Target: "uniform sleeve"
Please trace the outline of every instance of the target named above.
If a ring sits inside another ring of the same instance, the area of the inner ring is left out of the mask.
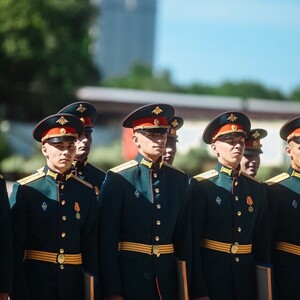
[[[96,195],[94,191],[95,190],[91,190],[89,197],[92,201],[84,224],[81,235],[81,244],[83,260],[83,267],[84,271],[92,275],[97,279],[98,273],[98,232],[97,228],[98,222],[98,205]]]
[[[100,201],[99,228],[99,250],[100,272],[100,285],[105,296],[114,295],[122,295],[122,286],[120,272],[118,247],[120,227],[120,222],[123,198],[122,185],[122,180],[120,175],[109,171],[105,180],[101,188]]]
[[[174,243],[175,253],[176,257],[180,260],[184,260],[186,262],[187,270],[188,282],[190,287],[191,272],[192,262],[192,243],[191,220],[191,207],[190,188],[187,175],[186,179],[183,183],[182,191],[183,190],[182,204],[175,227],[173,243]]]
[[[0,292],[4,292],[9,293],[11,292],[12,284],[12,271],[13,267],[12,246],[11,218],[11,215],[5,180],[1,179],[0,184]]]
[[[267,185],[266,186],[266,192],[268,205],[269,209],[270,219],[270,239],[271,261],[273,261],[273,249],[275,249],[276,237],[277,230],[276,225],[277,223],[278,225],[279,216],[280,212],[277,197],[281,197],[279,196],[283,194],[278,188],[278,184],[274,185],[271,186]]]
[[[192,242],[193,246],[192,259],[192,273],[191,290],[192,298],[203,297],[208,295],[207,287],[203,271],[202,258],[202,243],[204,226],[206,205],[205,204],[205,193],[201,188],[202,182],[201,184],[196,180],[192,178],[190,181],[191,189],[191,194],[192,234]]]
[[[12,208],[12,222],[13,244],[13,257],[14,261],[13,276],[13,299],[25,299],[29,299],[28,294],[27,282],[25,272],[25,267],[23,259],[24,255],[27,232],[27,226],[29,218],[30,218],[26,200],[26,196],[25,192],[24,187],[15,182],[13,188],[13,192],[11,195],[10,202],[15,203]]]
[[[261,188],[260,192],[261,196],[261,205],[256,224],[254,234],[253,247],[253,251],[255,262],[258,263],[268,264],[271,262],[270,255],[270,219],[265,186],[264,184],[260,184]]]

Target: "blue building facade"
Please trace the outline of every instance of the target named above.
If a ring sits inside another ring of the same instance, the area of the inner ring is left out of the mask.
[[[99,18],[94,27],[94,43],[93,52],[95,63],[99,69],[103,79],[127,75],[132,65],[137,62],[142,63],[152,68],[154,58],[157,0],[97,0],[100,10]]]

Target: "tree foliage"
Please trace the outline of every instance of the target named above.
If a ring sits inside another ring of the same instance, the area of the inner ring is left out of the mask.
[[[91,5],[89,0],[0,0],[0,92],[1,102],[9,105],[7,117],[18,119],[27,119],[35,117],[39,118],[47,114],[56,112],[67,100],[72,94],[77,86],[87,84],[97,83],[98,75],[92,65],[89,52],[90,38],[88,33],[95,10]]]
[[[234,96],[244,98],[257,98],[279,100],[284,100],[285,97],[279,90],[267,88],[258,83],[249,81],[237,82],[230,82],[228,81],[216,86],[211,86],[198,84],[194,84],[189,86],[184,89],[186,93],[200,94],[204,94],[222,96]]]
[[[300,101],[300,86],[299,86],[295,88],[290,97],[292,101]]]
[[[129,76],[120,77],[107,80],[101,84],[107,87],[118,87],[136,89],[161,91],[174,92],[178,92],[190,94],[215,95],[218,96],[234,96],[244,98],[257,98],[279,100],[285,100],[286,96],[278,90],[267,88],[256,82],[247,81],[239,82],[225,82],[218,85],[207,85],[199,83],[195,83],[185,86],[179,86],[173,82],[169,71],[163,71],[155,74],[148,66],[137,63],[138,64],[133,65],[128,75]]]
[[[105,87],[112,87],[127,88],[141,90],[150,90],[171,92],[174,91],[178,91],[179,89],[172,81],[171,75],[169,71],[163,71],[159,73],[154,74],[150,67],[141,63],[135,63],[131,68],[128,76],[118,77],[107,80],[102,83]]]

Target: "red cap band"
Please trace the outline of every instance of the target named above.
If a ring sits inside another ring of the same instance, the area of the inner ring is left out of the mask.
[[[55,127],[57,128],[52,128],[49,130],[43,133],[42,136],[41,140],[42,142],[47,139],[55,137],[66,136],[73,136],[77,138],[78,137],[77,133],[75,129],[71,127]]]
[[[212,134],[212,141],[216,140],[219,136],[229,133],[237,132],[241,132],[245,133],[245,132],[242,125],[240,124],[227,124],[221,127]]]
[[[80,117],[80,119],[86,128],[87,127],[93,127],[93,124],[90,117]]]
[[[138,129],[155,128],[168,128],[169,126],[166,118],[164,117],[151,117],[147,118],[144,118],[133,121],[133,122],[132,126],[134,130]]]
[[[256,139],[257,140],[246,140],[245,143],[245,148],[250,149],[260,149],[262,145],[260,144],[260,140]]]

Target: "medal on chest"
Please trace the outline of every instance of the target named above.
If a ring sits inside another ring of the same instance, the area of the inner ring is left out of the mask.
[[[75,216],[77,217],[75,218],[79,220],[81,216],[80,215],[80,207],[78,202],[75,202],[74,205],[74,209],[76,212]]]
[[[251,213],[253,213],[254,209],[253,207],[253,203],[254,203],[251,196],[247,196],[247,200],[246,200],[248,207],[248,211]]]

